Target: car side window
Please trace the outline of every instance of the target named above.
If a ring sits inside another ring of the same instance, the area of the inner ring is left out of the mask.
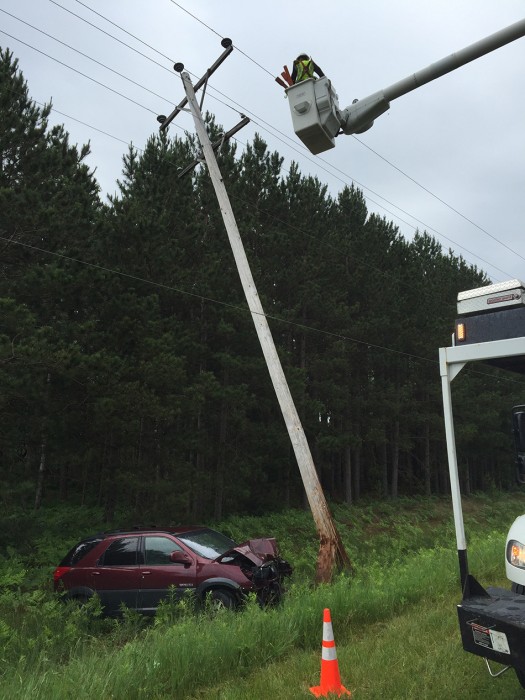
[[[182,551],[182,547],[169,538],[161,536],[147,536],[144,538],[145,542],[145,565],[149,566],[160,565],[168,565],[175,566],[178,565],[170,560],[170,554],[174,551]]]
[[[114,540],[106,550],[100,563],[104,566],[133,566],[137,564],[138,537],[129,537]]]

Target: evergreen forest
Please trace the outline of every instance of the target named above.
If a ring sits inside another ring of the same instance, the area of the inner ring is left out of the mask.
[[[179,180],[176,173],[195,158],[199,149],[195,139],[153,134],[141,150],[131,147],[124,155],[118,194],[106,201],[86,160],[90,146],[73,146],[63,126],[49,126],[50,105],[37,107],[12,52],[0,50],[0,452],[3,507],[39,508],[52,503],[102,507],[107,521],[123,510],[134,517],[174,521],[220,520],[232,514],[257,514],[305,505],[303,485],[243,293],[211,182],[204,166]],[[337,503],[449,492],[437,348],[450,345],[458,291],[489,284],[488,276],[421,230],[407,241],[392,222],[368,210],[362,192],[352,184],[333,196],[318,178],[302,175],[296,163],[285,171],[282,157],[257,136],[241,150],[234,140],[224,145],[219,162],[265,312],[328,500]],[[521,377],[480,365],[464,371],[454,394],[463,492],[512,488],[515,481],[509,408],[525,399]],[[213,141],[222,130],[209,115],[206,123]]]

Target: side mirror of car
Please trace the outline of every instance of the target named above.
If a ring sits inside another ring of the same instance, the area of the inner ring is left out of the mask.
[[[182,564],[187,567],[191,565],[192,561],[189,555],[185,552],[181,550],[175,550],[170,554],[169,558],[172,563]]]

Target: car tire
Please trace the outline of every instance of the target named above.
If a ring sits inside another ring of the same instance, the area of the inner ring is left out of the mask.
[[[233,593],[223,589],[213,589],[207,593],[207,600],[210,607],[215,610],[226,609],[234,609],[237,605],[237,600]]]
[[[525,586],[521,584],[513,583],[512,582],[511,588],[512,592],[520,595],[524,595],[525,593]]]
[[[81,607],[85,605],[90,599],[90,597],[86,595],[78,595],[76,596],[72,596],[67,598],[68,603],[69,602],[76,607]]]

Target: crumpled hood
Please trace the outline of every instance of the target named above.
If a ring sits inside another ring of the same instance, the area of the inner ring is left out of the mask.
[[[234,553],[240,553],[255,564],[260,565],[267,561],[278,558],[279,554],[277,543],[275,538],[260,538],[246,541],[226,552],[216,559],[219,561],[227,557],[231,557]]]

